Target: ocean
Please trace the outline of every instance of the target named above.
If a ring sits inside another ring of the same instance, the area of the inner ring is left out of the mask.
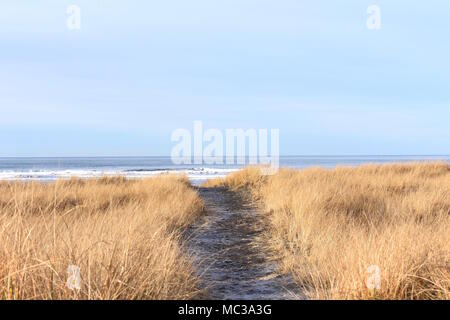
[[[155,156],[153,157],[75,157],[47,158],[43,157],[25,158],[0,158],[0,180],[27,180],[50,181],[72,177],[89,178],[107,176],[124,176],[130,178],[139,178],[148,177],[160,174],[176,172],[186,174],[192,182],[196,184],[211,178],[222,177],[244,166],[241,165],[174,165],[170,157],[163,157]],[[370,163],[387,163],[403,161],[432,161],[439,160],[450,161],[450,155],[432,156],[425,156],[420,156],[280,156],[280,167],[304,168],[314,166],[320,166],[330,168],[338,166],[353,166]]]

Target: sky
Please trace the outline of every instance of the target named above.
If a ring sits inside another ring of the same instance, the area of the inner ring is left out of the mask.
[[[332,1],[326,0],[215,0],[122,1],[114,0],[5,0],[0,3],[0,156],[118,156],[169,155],[174,145],[170,134],[178,128],[193,129],[193,121],[200,120],[205,128],[280,129],[280,154],[285,155],[450,155],[450,2],[434,0],[423,1],[355,0]],[[367,27],[369,5],[377,5],[380,10],[381,29],[372,30]],[[80,8],[80,30],[69,30],[67,7],[73,4]]]

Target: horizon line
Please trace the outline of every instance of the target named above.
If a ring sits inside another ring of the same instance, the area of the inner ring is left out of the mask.
[[[450,157],[450,154],[299,154],[295,155],[291,154],[289,155],[279,155],[279,157],[375,157],[418,157],[422,156],[429,157]],[[0,156],[0,159],[29,158],[91,158],[171,158],[171,155],[90,155],[88,156]],[[195,158],[195,156],[185,157],[188,158]],[[250,158],[247,154],[244,158]],[[273,155],[267,155],[267,157],[271,157]],[[227,155],[222,156],[227,158]],[[234,155],[233,157],[239,157]],[[211,157],[205,157],[208,158],[213,158]]]

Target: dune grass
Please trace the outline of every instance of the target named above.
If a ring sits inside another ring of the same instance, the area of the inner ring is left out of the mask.
[[[189,257],[184,255],[180,237],[183,229],[203,211],[203,203],[194,190],[190,188],[187,178],[171,176],[132,181],[121,178],[107,178],[92,180],[73,179],[54,183],[18,182],[0,182],[0,299],[187,299],[195,297],[198,292],[198,282]],[[81,279],[79,289],[66,287],[72,265],[79,267]]]
[[[247,190],[254,199],[260,202],[271,222],[270,237],[271,243],[282,257],[280,263],[281,271],[291,273],[299,287],[305,291],[311,299],[450,299],[450,164],[438,162],[434,163],[410,163],[386,165],[366,165],[354,168],[340,167],[333,169],[313,168],[301,170],[283,169],[272,176],[263,176],[258,168],[248,168],[222,179],[209,181],[205,186],[214,187],[219,186],[238,191]],[[378,268],[380,283],[376,282]]]

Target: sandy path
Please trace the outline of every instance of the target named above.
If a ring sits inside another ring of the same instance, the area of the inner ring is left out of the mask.
[[[188,248],[195,258],[195,262],[207,292],[206,298],[215,299],[284,299],[301,298],[294,294],[295,288],[288,277],[276,274],[276,263],[269,260],[269,252],[261,236],[267,225],[266,220],[260,212],[247,201],[237,194],[218,188],[198,188],[199,195],[204,199],[207,211],[203,218],[190,228],[189,235]]]

